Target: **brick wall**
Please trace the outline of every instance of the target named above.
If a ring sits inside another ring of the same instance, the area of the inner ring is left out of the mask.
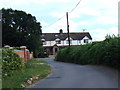
[[[21,50],[12,50],[19,55],[24,61],[24,62],[28,62],[29,59],[33,58],[33,52],[30,53],[28,49],[26,49],[26,46],[21,46],[21,48],[20,46]],[[11,47],[7,45],[6,47],[5,45],[6,48],[11,49]]]
[[[14,50],[14,52],[18,54],[25,62],[28,62],[29,59],[33,58],[33,53],[30,53],[28,49],[27,50],[25,46],[21,46],[21,48],[20,46],[21,50]]]
[[[33,57],[33,52],[31,52],[30,55],[30,59],[34,58]]]
[[[18,54],[20,57],[24,59],[24,51],[20,50],[14,50],[14,52]]]

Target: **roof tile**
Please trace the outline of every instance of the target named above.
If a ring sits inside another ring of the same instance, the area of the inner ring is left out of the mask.
[[[57,38],[62,39],[60,40],[65,40],[68,36],[68,34],[66,33],[61,33],[63,34],[57,33],[42,33],[42,39],[45,39],[47,41],[53,41]],[[90,32],[81,32],[77,33],[70,33],[70,37],[74,40],[81,40],[86,36],[90,39],[92,40],[92,38],[90,34],[88,33]],[[57,35],[58,35],[58,36],[57,37]]]

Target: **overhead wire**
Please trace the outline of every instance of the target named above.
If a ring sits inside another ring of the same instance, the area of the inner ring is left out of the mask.
[[[81,2],[83,0],[79,0],[79,2],[77,4],[69,13],[73,12]]]
[[[65,17],[65,15],[63,15],[63,16],[59,18],[59,19],[52,23],[47,27],[45,29],[49,28],[50,27],[54,24],[61,20],[61,19]],[[83,0],[79,0],[79,2],[75,5],[76,6],[67,13],[72,13],[78,6],[81,2]]]
[[[46,28],[45,29],[49,28],[51,26],[61,20],[65,15],[63,16],[54,22],[52,23]]]

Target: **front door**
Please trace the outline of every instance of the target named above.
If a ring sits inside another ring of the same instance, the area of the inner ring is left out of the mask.
[[[53,55],[55,55],[59,49],[58,47],[53,47]]]
[[[57,53],[58,49],[59,48],[55,48],[55,53]]]

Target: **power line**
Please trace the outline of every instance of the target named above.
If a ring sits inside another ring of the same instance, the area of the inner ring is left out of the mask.
[[[82,0],[79,0],[79,2],[77,4],[69,13],[73,12],[75,10]]]
[[[54,22],[52,23],[47,27],[45,29],[49,28],[51,26],[61,20],[65,15],[63,16]]]
[[[65,15],[63,16],[54,22],[52,23],[47,27],[45,29],[49,28],[51,26],[59,21],[63,18],[65,17]],[[71,13],[75,10],[82,0],[79,0],[79,1],[76,5],[69,13]]]

